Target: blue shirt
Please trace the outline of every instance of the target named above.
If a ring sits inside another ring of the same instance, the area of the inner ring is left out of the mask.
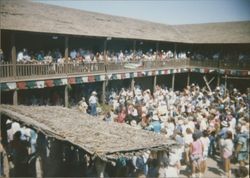
[[[160,133],[161,129],[161,125],[159,121],[154,121],[150,123],[149,128],[153,130],[154,132],[159,133]]]

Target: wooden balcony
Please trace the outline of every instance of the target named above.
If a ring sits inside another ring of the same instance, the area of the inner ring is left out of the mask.
[[[0,77],[1,81],[29,80],[32,80],[44,78],[52,78],[76,75],[83,75],[101,73],[111,73],[142,70],[168,69],[173,69],[187,67],[185,68],[200,67],[214,68],[227,69],[233,69],[250,70],[250,63],[245,63],[222,61],[205,60],[199,61],[200,60],[178,59],[171,59],[167,60],[144,61],[140,62],[120,62],[116,63],[114,62],[110,62],[105,65],[104,63],[86,63],[88,64],[80,63],[72,63],[60,64],[56,63],[46,64],[18,64],[14,65],[10,63],[4,63],[0,64]]]

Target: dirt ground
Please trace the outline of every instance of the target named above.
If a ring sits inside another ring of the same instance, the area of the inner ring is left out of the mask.
[[[218,156],[217,155],[213,158],[208,158],[207,161],[207,169],[203,177],[204,178],[220,178],[225,177],[225,176],[222,165],[223,165],[222,159]],[[180,177],[191,177],[191,171],[190,167],[188,170],[186,166],[182,166],[180,173]],[[235,173],[238,168],[239,168],[239,164],[235,164],[231,163],[231,166],[232,178],[236,177]],[[249,165],[247,165],[248,169],[249,171]]]

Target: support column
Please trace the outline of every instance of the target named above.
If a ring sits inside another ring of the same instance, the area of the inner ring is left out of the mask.
[[[64,97],[65,101],[64,99],[65,103],[65,107],[69,107],[69,103],[68,99],[69,101],[68,92],[68,87],[66,84],[64,92]]]
[[[218,74],[217,77],[217,86],[220,86],[220,81],[221,83],[220,78],[220,74]]]
[[[156,45],[156,60],[158,60],[159,47],[159,42],[157,42]]]
[[[13,67],[13,76],[15,79],[16,75],[16,61],[17,63],[16,58],[16,49],[15,38],[15,34],[13,33],[11,33],[11,60]]]
[[[155,92],[157,81],[157,75],[155,75],[153,79],[153,91]]]
[[[228,77],[229,76],[225,75],[225,89],[227,89],[227,81]]]
[[[133,91],[134,90],[134,86],[135,82],[134,78],[132,78],[131,83],[131,90]]]
[[[106,98],[106,80],[104,80],[102,86],[102,95],[101,100],[103,104],[105,104]]]
[[[174,47],[174,59],[178,58],[177,57],[177,51],[176,53],[177,44],[175,42]]]
[[[190,72],[188,72],[187,79],[187,86],[190,86]]]
[[[173,72],[172,79],[172,89],[174,92],[175,80],[175,74]]]
[[[101,158],[96,158],[95,160],[95,164],[97,175],[97,177],[102,178],[104,178],[106,165],[106,162],[100,159]]]
[[[18,94],[17,90],[14,90],[13,97],[13,105],[18,105]]]
[[[2,34],[1,36],[2,30],[0,28],[0,49],[2,49]]]
[[[43,178],[43,172],[42,163],[42,159],[40,155],[38,156],[37,156],[35,164],[36,172],[36,178]]]
[[[104,59],[104,65],[105,71],[106,73],[108,69],[107,64],[108,64],[107,57],[107,39],[105,39],[104,44],[103,53],[104,57],[103,55]]]
[[[9,162],[6,150],[3,148],[2,155],[2,164],[4,165],[1,165],[3,169],[2,170],[2,175],[0,176],[4,175],[2,176],[8,178],[11,176],[9,176],[10,172]]]
[[[68,60],[69,54],[69,50],[68,45],[69,37],[67,36],[65,36],[65,50],[64,54],[65,62],[65,73],[68,73],[68,66],[69,58]]]
[[[136,48],[136,40],[134,40],[133,43],[133,61],[135,61],[135,60],[136,54],[135,56]]]

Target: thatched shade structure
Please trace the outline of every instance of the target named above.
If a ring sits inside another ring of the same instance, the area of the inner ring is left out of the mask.
[[[79,112],[80,111],[57,106],[25,106],[1,105],[0,110],[1,114],[8,116],[12,119],[22,123],[25,125],[42,132],[48,136],[67,141],[83,149],[90,154],[94,156],[98,156],[105,160],[115,160],[120,156],[129,157],[135,153],[146,150],[165,150],[172,146],[176,145],[176,142],[172,140],[168,140],[163,136],[152,132],[134,128],[126,124],[112,123],[107,123],[101,120]]]

